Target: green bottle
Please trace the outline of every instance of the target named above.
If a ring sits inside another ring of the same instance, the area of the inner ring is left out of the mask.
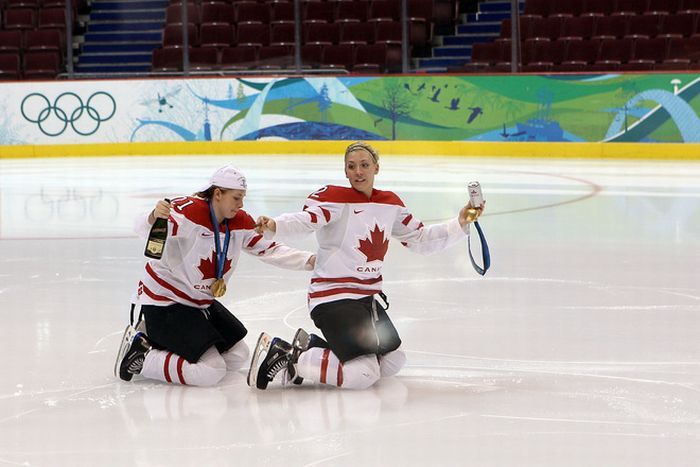
[[[146,257],[157,259],[161,259],[164,250],[167,237],[167,232],[168,228],[167,224],[168,220],[163,218],[156,218],[151,228],[147,241],[144,253]],[[165,201],[170,202],[167,198]]]

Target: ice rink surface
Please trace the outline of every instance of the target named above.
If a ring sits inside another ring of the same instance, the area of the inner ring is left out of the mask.
[[[391,315],[402,337],[409,362],[401,373],[363,392],[311,386],[254,391],[245,384],[245,371],[230,372],[219,386],[211,388],[180,387],[139,379],[124,384],[111,374],[121,334],[128,320],[129,304],[144,265],[143,242],[132,234],[133,219],[164,197],[193,193],[221,164],[234,163],[249,177],[245,209],[255,216],[299,210],[307,194],[328,183],[345,185],[341,156],[236,156],[0,160],[0,338],[3,350],[0,386],[0,466],[611,466],[700,466],[700,164],[675,162],[383,157],[376,187],[395,191],[418,218],[429,224],[455,216],[467,197],[465,184],[472,179],[482,182],[489,209],[480,222],[491,246],[492,268],[484,278],[472,271],[465,244],[433,256],[415,255],[393,240],[383,270]],[[309,273],[280,270],[244,255],[223,301],[248,327],[247,344],[252,347],[261,330],[290,339],[296,327],[314,328],[305,306]],[[312,249],[316,242],[310,238],[289,244]]]

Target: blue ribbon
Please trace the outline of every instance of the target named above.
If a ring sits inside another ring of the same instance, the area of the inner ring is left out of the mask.
[[[475,220],[474,225],[477,231],[481,245],[482,254],[483,268],[478,265],[474,259],[471,249],[471,244],[470,240],[472,235],[468,236],[468,247],[470,260],[473,267],[477,273],[483,276],[487,272],[490,267],[490,254],[488,245],[484,234],[477,220],[476,222]]]
[[[219,225],[217,221],[211,201],[209,203],[210,215],[214,232],[214,237],[216,256],[216,278],[220,280],[223,276],[224,267],[230,240],[230,232],[228,222],[225,223],[225,235],[223,251],[220,244],[219,229]]]

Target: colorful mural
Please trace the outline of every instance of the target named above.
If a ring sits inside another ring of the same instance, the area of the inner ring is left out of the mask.
[[[633,74],[525,76],[494,75],[490,76],[421,75],[378,77],[307,77],[178,79],[29,83],[0,84],[0,145],[117,142],[274,140],[367,140],[595,142],[700,142],[700,74],[673,74]]]

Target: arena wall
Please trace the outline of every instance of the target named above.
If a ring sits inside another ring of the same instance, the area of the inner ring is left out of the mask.
[[[174,79],[17,82],[0,84],[0,157],[49,157],[118,155],[252,153],[276,154],[337,153],[351,140],[371,140],[385,154],[420,154],[585,158],[649,158],[700,159],[700,75],[689,73],[639,74],[529,75],[447,75],[264,77],[231,77]]]

